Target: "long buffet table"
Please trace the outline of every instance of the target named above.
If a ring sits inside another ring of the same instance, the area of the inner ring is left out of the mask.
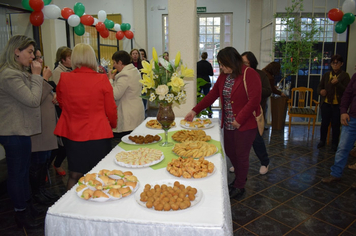
[[[139,148],[139,145],[130,145],[121,143],[117,146],[100,162],[89,173],[96,173],[103,169],[119,169],[123,171],[132,171],[139,181],[140,187],[148,183],[163,180],[176,180],[188,183],[202,191],[202,197],[199,203],[185,210],[171,211],[157,211],[140,206],[135,199],[135,194],[140,194],[139,190],[132,195],[115,201],[99,202],[87,201],[78,197],[74,187],[65,194],[48,210],[45,221],[45,235],[52,235],[166,235],[195,235],[232,235],[232,224],[230,203],[227,186],[226,161],[221,152],[221,133],[219,119],[212,119],[214,127],[203,130],[212,137],[220,152],[206,159],[214,163],[216,170],[212,175],[202,179],[190,179],[178,178],[170,174],[163,166],[172,158],[178,158],[171,151],[172,147],[160,147],[152,143],[151,148],[157,148],[165,152],[165,160],[156,166],[141,168],[125,168],[114,163],[115,156],[119,151]],[[149,117],[131,133],[134,134],[160,134],[164,138],[161,130],[150,129],[145,126],[147,121],[155,118]],[[170,130],[170,136],[175,131],[183,129],[179,124],[182,118],[175,118],[176,126]]]

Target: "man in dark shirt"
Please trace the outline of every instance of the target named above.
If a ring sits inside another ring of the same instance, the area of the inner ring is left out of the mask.
[[[206,95],[209,93],[211,86],[212,86],[211,81],[209,76],[213,76],[214,74],[213,69],[211,64],[206,60],[208,56],[207,52],[203,52],[201,55],[202,61],[201,59],[198,63],[197,61],[197,78],[201,78],[208,82],[208,83],[203,86],[202,87],[203,94]],[[211,114],[209,114],[209,118],[211,118]],[[211,110],[211,105],[210,107],[210,112]]]
[[[356,140],[356,73],[355,73],[342,96],[340,106],[341,119],[342,129],[340,137],[339,143],[335,157],[334,165],[331,168],[331,172],[330,176],[323,178],[321,182],[328,183],[341,180],[342,173],[344,168],[347,163],[348,156],[353,147]],[[356,182],[354,182],[350,188],[356,189]]]

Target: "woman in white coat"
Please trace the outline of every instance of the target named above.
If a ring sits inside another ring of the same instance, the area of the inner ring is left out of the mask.
[[[114,53],[112,57],[113,61],[113,67],[120,73],[116,74],[111,71],[109,73],[109,80],[113,87],[114,98],[117,106],[118,116],[117,127],[113,130],[115,138],[121,138],[129,133],[144,121],[145,115],[144,107],[142,101],[141,95],[142,85],[139,81],[141,78],[140,72],[137,69],[131,62],[131,58],[129,54],[125,51],[120,50]]]

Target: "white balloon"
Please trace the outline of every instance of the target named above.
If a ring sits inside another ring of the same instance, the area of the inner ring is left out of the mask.
[[[355,11],[355,0],[345,0],[342,6],[342,10],[344,14],[347,13],[353,13],[354,15]]]
[[[46,19],[46,17],[50,19],[56,19],[60,17],[61,15],[61,9],[57,6],[53,4],[49,4],[51,5],[46,5],[42,10],[43,13],[45,17]]]
[[[103,10],[100,10],[98,13],[98,18],[100,22],[104,22],[105,21],[107,17],[107,13]]]
[[[117,22],[114,26],[114,30],[116,31],[120,31],[121,30],[120,26],[121,28],[120,24],[117,24]]]
[[[80,17],[78,15],[74,14],[70,16],[69,16],[68,20],[68,24],[73,27],[75,27],[79,25],[80,21]]]
[[[95,25],[100,21],[96,18],[94,18],[94,22],[93,25]]]

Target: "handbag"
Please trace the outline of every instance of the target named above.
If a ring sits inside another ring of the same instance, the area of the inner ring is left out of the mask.
[[[264,120],[262,107],[260,105],[260,115],[258,116],[256,116],[256,112],[254,111],[253,110],[253,114],[257,122],[258,130],[259,133],[262,137],[262,135],[264,131],[264,127],[265,123]],[[246,81],[245,76],[246,78],[246,72],[248,68],[249,67],[247,67],[244,72],[243,80],[244,84],[244,86],[247,96],[248,100],[249,100],[247,88]]]

